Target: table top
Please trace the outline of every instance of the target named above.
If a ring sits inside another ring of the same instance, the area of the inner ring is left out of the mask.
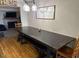
[[[19,31],[26,35],[30,36],[39,41],[46,44],[51,47],[57,50],[60,49],[60,48],[74,40],[76,38],[74,38],[67,36],[59,34],[53,32],[49,32],[44,30],[36,29],[38,28],[28,27],[21,27],[23,28],[19,29]]]

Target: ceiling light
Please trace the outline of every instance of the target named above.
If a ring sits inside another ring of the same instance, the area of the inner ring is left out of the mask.
[[[37,7],[35,3],[35,0],[33,0],[32,11],[37,11]]]
[[[25,11],[29,12],[30,10],[29,4],[28,6],[29,1],[23,0],[25,3],[25,5],[23,7],[24,11]],[[35,0],[34,0],[30,2],[32,2],[33,3],[32,7],[32,11],[37,11],[37,6],[35,4]]]
[[[37,11],[37,6],[34,4],[33,3],[32,10],[33,11]]]
[[[30,10],[30,8],[26,3],[23,7],[24,11],[25,11],[29,12]]]

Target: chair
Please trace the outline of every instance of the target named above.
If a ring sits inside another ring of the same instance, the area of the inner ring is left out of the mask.
[[[65,46],[61,48],[57,51],[57,53],[56,57],[58,58],[60,56],[66,58],[75,58],[79,57],[79,37],[77,37],[75,41],[75,43],[74,48],[71,48],[67,46]],[[59,55],[59,56],[58,57],[58,55]]]
[[[2,24],[0,24],[0,38],[4,36],[4,31],[6,31],[7,30],[5,26]]]
[[[5,26],[1,24],[0,25],[0,31],[6,31],[7,30]]]
[[[22,24],[20,23],[15,23],[15,28],[17,28],[21,27]]]

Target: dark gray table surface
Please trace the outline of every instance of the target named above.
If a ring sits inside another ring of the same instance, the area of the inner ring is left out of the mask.
[[[74,38],[67,36],[55,33],[51,32],[50,32],[43,30],[40,31],[39,29],[31,27],[23,27],[20,29],[18,30],[23,33],[36,39],[37,40],[38,40],[44,43],[53,48],[57,50],[67,44],[74,40],[76,38]]]

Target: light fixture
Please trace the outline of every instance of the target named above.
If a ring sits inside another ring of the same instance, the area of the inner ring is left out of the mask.
[[[27,1],[25,0],[24,1],[25,3],[23,7],[23,10],[29,12],[30,10],[30,8]],[[33,4],[32,7],[32,11],[37,11],[37,6],[35,4],[35,0],[34,0],[30,2],[34,3]]]
[[[29,12],[30,10],[30,8],[26,3],[23,7],[24,11],[25,11]]]
[[[32,11],[37,11],[37,6],[35,4],[35,0],[33,0]]]
[[[25,3],[23,7],[24,11],[25,11],[29,12],[30,10],[30,8],[27,2],[27,1],[24,0],[24,1],[26,4]]]

